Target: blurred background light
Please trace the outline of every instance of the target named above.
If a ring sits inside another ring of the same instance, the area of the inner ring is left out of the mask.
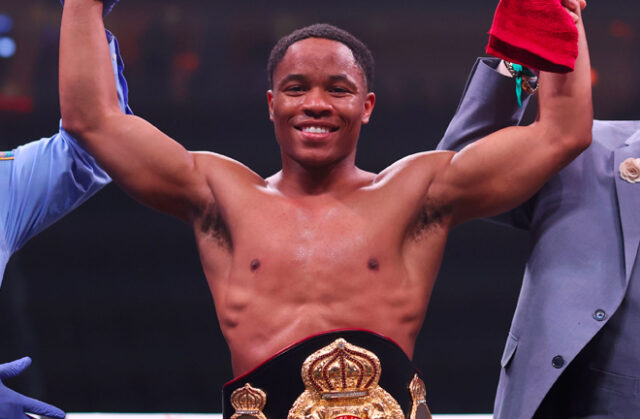
[[[15,53],[16,49],[16,43],[12,38],[8,37],[0,37],[0,57],[4,58],[8,58],[12,57]]]
[[[630,40],[634,37],[635,32],[631,25],[621,20],[613,20],[610,25],[610,32],[614,37],[619,38]]]
[[[600,79],[600,75],[598,71],[594,68],[592,68],[591,71],[592,86],[596,86],[598,83]]]
[[[0,34],[5,34],[9,32],[12,29],[13,25],[13,20],[9,15],[0,13]]]

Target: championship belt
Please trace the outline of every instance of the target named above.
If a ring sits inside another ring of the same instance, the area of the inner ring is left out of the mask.
[[[383,336],[367,331],[346,330],[326,333],[308,338],[290,347],[273,357],[251,372],[226,384],[223,389],[223,419],[307,419],[427,419],[431,417],[426,401],[426,389],[418,371],[398,345]]]

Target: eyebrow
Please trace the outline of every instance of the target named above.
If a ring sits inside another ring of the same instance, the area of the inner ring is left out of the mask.
[[[283,78],[278,84],[278,88],[279,87],[283,85],[292,81],[305,82],[309,81],[307,77],[301,74],[289,74]]]
[[[329,77],[332,82],[342,82],[346,84],[351,88],[355,90],[358,90],[358,86],[348,77],[344,75],[333,75]]]
[[[279,82],[278,86],[281,86],[292,81],[303,82],[308,82],[309,78],[304,75],[300,74],[288,74]],[[357,86],[350,78],[345,75],[330,75],[329,78],[330,82],[342,82],[348,85],[351,89],[358,90]]]

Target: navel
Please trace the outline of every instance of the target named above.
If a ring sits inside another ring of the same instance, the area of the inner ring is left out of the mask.
[[[377,271],[379,270],[379,263],[377,259],[375,258],[370,258],[368,261],[367,265],[370,270]]]
[[[252,272],[254,272],[258,270],[260,268],[261,264],[260,260],[258,259],[253,259],[250,264],[250,268]]]

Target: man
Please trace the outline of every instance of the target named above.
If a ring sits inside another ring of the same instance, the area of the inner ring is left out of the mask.
[[[518,208],[500,217],[499,221],[530,231],[532,244],[519,299],[501,362],[502,367],[494,409],[496,418],[565,418],[572,417],[609,418],[632,418],[640,412],[640,341],[637,328],[640,321],[640,276],[638,253],[640,237],[640,182],[640,121],[596,121],[593,126],[593,144],[580,156],[555,176],[532,198]],[[516,105],[512,80],[496,72],[497,60],[478,60],[457,112],[438,148],[458,150],[473,142],[485,132],[516,123],[522,118],[523,110]]]
[[[143,203],[184,220],[192,227],[222,330],[229,345],[236,380],[225,387],[224,416],[241,415],[276,418],[331,414],[335,417],[392,417],[426,409],[419,376],[409,365],[441,259],[448,232],[456,223],[509,209],[533,194],[547,179],[588,145],[591,126],[589,60],[584,33],[580,22],[580,53],[574,74],[542,74],[541,119],[533,125],[499,131],[463,153],[431,152],[407,157],[378,174],[358,170],[354,162],[360,128],[369,121],[376,101],[372,88],[373,61],[367,47],[346,32],[328,25],[316,25],[301,29],[280,40],[272,52],[268,66],[271,90],[267,92],[269,113],[281,151],[282,170],[265,180],[236,161],[213,153],[191,153],[140,118],[125,116],[117,109],[99,38],[102,30],[101,3],[89,0],[67,0],[62,20],[60,82],[61,106],[66,129],[74,133],[126,191]],[[323,333],[337,329],[370,329],[395,341],[371,333],[352,331]]]
[[[76,208],[110,182],[110,178],[98,165],[92,156],[61,126],[59,132],[53,136],[23,145],[14,150],[0,153],[0,207],[0,285],[9,258],[31,238]],[[7,388],[1,381],[21,374],[31,363],[31,359],[26,357],[9,363],[0,364],[0,419],[25,418],[27,412],[58,418],[64,418],[64,412],[54,406],[26,397]],[[104,32],[101,41],[108,46],[103,53],[111,57],[110,71],[119,109],[129,115],[127,83],[123,75],[123,65],[116,38],[107,31],[108,44],[104,42]]]

